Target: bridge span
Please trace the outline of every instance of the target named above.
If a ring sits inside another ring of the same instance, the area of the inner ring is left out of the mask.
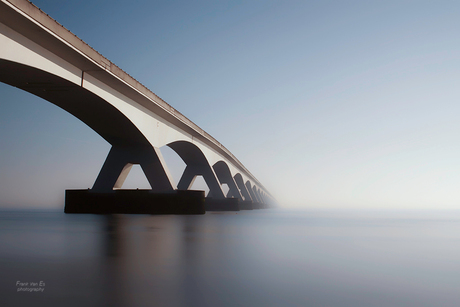
[[[210,135],[126,73],[27,0],[0,0],[0,81],[38,96],[58,106],[78,118],[104,138],[112,147],[93,186],[87,193],[112,194],[121,187],[133,164],[140,165],[151,187],[151,193],[168,194],[189,190],[197,176],[202,176],[209,188],[208,199],[224,201],[230,199],[239,203],[253,204],[246,208],[266,207],[275,200],[267,190],[232,153]],[[173,180],[159,149],[163,146],[168,146],[176,152],[186,164],[185,170],[177,185]],[[224,193],[223,184],[228,185],[228,193]]]

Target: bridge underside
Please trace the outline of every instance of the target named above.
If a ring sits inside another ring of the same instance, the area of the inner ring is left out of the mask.
[[[8,84],[28,92],[44,99],[54,104],[70,113],[85,123],[100,135],[108,142],[113,145],[122,146],[141,146],[150,145],[148,141],[139,132],[137,128],[122,114],[118,110],[101,98],[78,85],[62,78],[38,69],[25,65],[1,59],[0,60],[0,82]]]

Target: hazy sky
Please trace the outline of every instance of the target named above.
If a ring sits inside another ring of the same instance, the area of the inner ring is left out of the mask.
[[[282,205],[316,208],[460,208],[460,85],[460,1],[114,1],[96,0],[86,1],[34,0],[35,4],[106,57],[138,80],[221,142],[264,184]],[[111,145],[77,119],[50,103],[4,84],[0,85],[0,207],[42,207],[63,208],[65,188],[91,188]],[[128,179],[126,187],[145,187],[146,181],[137,168]],[[167,157],[177,181],[182,166],[177,157]]]

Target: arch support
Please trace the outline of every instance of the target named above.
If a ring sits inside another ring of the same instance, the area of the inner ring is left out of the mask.
[[[254,192],[257,196],[257,199],[258,197],[260,203],[263,204],[264,204],[264,201],[260,191],[260,189],[258,189],[255,185],[254,188]]]
[[[245,201],[251,201],[253,200],[248,191],[244,183],[244,181],[240,173],[238,173],[233,177]]]
[[[154,147],[129,147],[113,146],[110,151],[93,186],[92,191],[97,192],[109,192],[116,188],[121,188],[131,169],[133,164],[139,164],[147,178],[153,192],[171,192],[175,190],[175,185],[164,162],[160,150]]]
[[[258,203],[259,201],[259,200],[254,192],[254,191],[250,182],[251,181],[247,181],[246,184],[245,184],[248,191],[254,203]]]
[[[227,198],[237,198],[243,201],[243,198],[232,176],[227,164],[223,161],[219,161],[213,165],[213,168],[221,184],[227,184],[229,188],[229,190],[227,194]]]
[[[221,186],[214,171],[211,167],[206,158],[199,148],[190,142],[182,141],[176,141],[167,145],[171,148],[180,156],[187,166],[178,184],[178,189],[183,190],[189,189],[192,185],[197,176],[202,175],[205,181],[210,190],[209,195],[216,199],[224,199],[225,197]]]
[[[257,189],[255,185],[251,188],[251,189],[255,198],[257,202],[258,203],[262,203],[262,202],[257,192]]]

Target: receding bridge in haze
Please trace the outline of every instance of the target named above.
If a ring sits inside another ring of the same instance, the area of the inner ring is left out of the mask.
[[[181,195],[188,201],[188,195],[196,195],[189,190],[197,176],[202,176],[209,188],[208,203],[218,209],[230,204],[238,204],[239,208],[263,208],[273,202],[273,198],[260,182],[253,176],[233,154],[207,133],[141,84],[35,6],[27,0],[0,0],[0,81],[36,95],[60,107],[81,120],[105,139],[112,147],[92,188],[75,193],[67,193],[66,206],[70,200],[83,202],[94,201],[94,195],[110,195],[113,202],[113,196],[122,186],[133,164],[140,165],[151,187],[147,195],[131,192],[122,196],[124,202],[143,202],[147,199],[167,203],[167,195]],[[158,148],[166,145],[173,149],[187,165],[177,185],[173,180]],[[223,184],[228,185],[228,193],[224,193]]]

